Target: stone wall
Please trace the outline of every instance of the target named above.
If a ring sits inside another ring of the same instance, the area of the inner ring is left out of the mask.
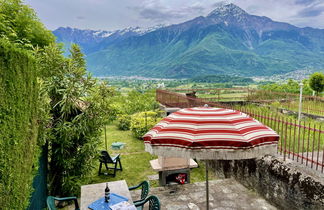
[[[288,160],[284,161],[279,157],[267,156],[260,159],[242,160],[231,161],[225,160],[216,160],[208,162],[210,168],[215,171],[217,176],[221,178],[234,178],[246,187],[255,191],[266,199],[272,204],[276,206],[280,209],[287,209],[291,210],[296,209],[312,209],[316,210],[320,209],[324,209],[324,174],[297,163]]]

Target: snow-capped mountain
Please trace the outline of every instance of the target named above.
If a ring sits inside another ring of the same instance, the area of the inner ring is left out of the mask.
[[[60,28],[54,31],[60,42],[69,43],[74,42],[80,45],[85,53],[89,70],[98,76],[133,75],[155,77],[184,78],[210,74],[231,74],[249,76],[258,76],[284,73],[300,69],[324,69],[324,30],[311,28],[299,28],[290,24],[274,21],[267,17],[251,15],[233,4],[220,4],[206,16],[201,16],[182,23],[166,26],[158,26],[146,29],[136,27],[113,31],[97,31],[66,28]]]
[[[86,54],[102,49],[108,44],[112,42],[120,41],[132,36],[139,36],[156,30],[168,26],[163,24],[155,26],[146,28],[136,27],[128,27],[124,29],[116,30],[112,31],[98,30],[90,30],[88,29],[84,30],[75,28],[65,27],[61,27],[53,31],[54,35],[57,37],[57,41],[65,44],[67,50],[72,43],[79,44],[84,52]]]

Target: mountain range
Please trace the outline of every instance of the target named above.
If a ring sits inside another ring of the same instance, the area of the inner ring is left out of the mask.
[[[58,28],[53,32],[59,42],[63,42],[67,48],[73,43],[79,44],[85,54],[89,71],[96,76],[139,76],[165,78],[189,78],[204,75],[214,75],[263,76],[286,73],[300,69],[309,69],[316,70],[324,68],[324,30],[307,27],[300,28],[287,23],[273,21],[269,17],[251,15],[234,4],[221,4],[206,16],[200,16],[188,21],[179,24],[169,25],[161,25],[145,29],[137,27],[114,31],[86,30],[67,28]]]

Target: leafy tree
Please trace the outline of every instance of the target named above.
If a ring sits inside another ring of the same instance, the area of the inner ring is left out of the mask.
[[[141,112],[134,114],[131,116],[130,129],[135,137],[139,139],[142,139],[142,136],[150,130],[155,124],[161,120],[161,119],[158,112],[150,111],[146,111],[148,112]]]
[[[268,90],[276,92],[296,93],[298,93],[300,92],[300,87],[298,81],[297,81],[290,79],[285,83],[272,83],[259,86],[264,90]],[[303,80],[304,87],[303,88],[303,94],[308,94],[310,95],[312,91],[311,90],[308,84],[308,80]]]
[[[150,90],[142,93],[135,90],[133,90],[129,92],[127,96],[120,95],[120,96],[115,98],[114,105],[119,109],[117,117],[118,123],[118,128],[122,130],[128,130],[130,127],[130,115],[134,114],[135,113],[154,110],[158,108],[158,105],[155,99],[155,94],[154,90]]]
[[[324,91],[324,74],[320,72],[317,72],[313,73],[310,77],[309,81],[309,85],[316,93],[316,95],[320,95],[318,94]]]
[[[51,121],[49,141],[49,161],[50,168],[49,175],[50,193],[54,195],[65,196],[80,192],[80,179],[92,171],[93,161],[96,156],[97,147],[100,143],[100,137],[102,128],[106,124],[109,113],[109,107],[110,103],[108,99],[113,95],[113,90],[108,88],[104,83],[100,84],[88,74],[86,74],[85,62],[82,53],[77,45],[71,45],[71,56],[68,58],[63,57],[61,49],[56,46],[52,45],[39,54],[39,62],[43,72],[46,72],[45,85],[49,94],[52,120]]]
[[[21,0],[0,0],[0,38],[6,39],[16,44],[30,49],[37,46],[43,47],[55,42],[55,38],[53,34],[48,30],[44,26],[39,20],[36,15],[34,11],[28,6],[23,4]]]

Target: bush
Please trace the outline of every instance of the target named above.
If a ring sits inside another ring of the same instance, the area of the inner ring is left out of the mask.
[[[131,120],[131,116],[126,114],[120,114],[122,115],[118,115],[117,118],[117,127],[121,130],[129,130],[130,128]]]
[[[161,118],[157,112],[149,111],[147,112],[143,112],[137,113],[131,116],[131,121],[130,128],[134,136],[139,139],[142,139],[142,136],[150,130],[157,122],[161,120]]]
[[[309,81],[309,85],[312,89],[313,90],[315,91],[317,96],[324,90],[324,74],[320,72],[315,72],[315,73],[311,75]]]
[[[37,68],[34,57],[28,51],[16,48],[11,44],[0,39],[0,209],[27,209],[30,196],[32,189],[32,182],[38,165],[39,147],[38,137],[39,137],[38,129],[40,117],[40,112],[39,108],[42,106],[38,99],[39,89],[39,85],[37,81]]]

